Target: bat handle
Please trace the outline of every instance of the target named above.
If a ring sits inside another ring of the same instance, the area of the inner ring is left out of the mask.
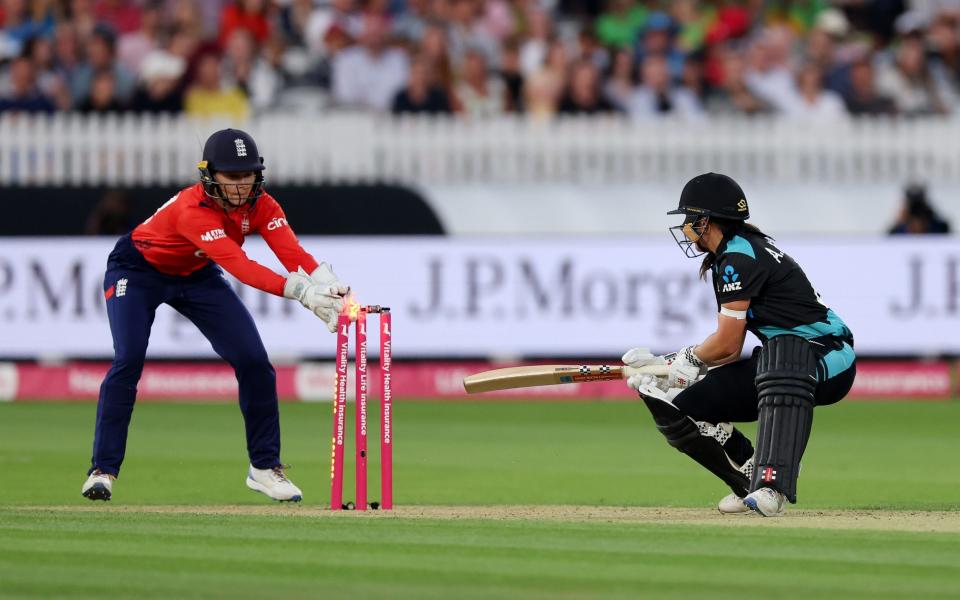
[[[646,366],[637,367],[623,366],[623,376],[625,379],[637,374],[645,374],[664,377],[669,375],[670,367],[667,365],[644,365]]]

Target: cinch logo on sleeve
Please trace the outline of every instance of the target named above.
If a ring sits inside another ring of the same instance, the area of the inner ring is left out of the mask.
[[[739,275],[731,265],[727,265],[724,270],[724,274],[722,276],[723,281],[725,282],[721,289],[721,292],[728,292],[741,290],[741,281],[738,281]]]
[[[271,221],[267,224],[267,229],[270,231],[276,230],[288,225],[288,223],[286,219],[282,217],[271,219]]]
[[[223,228],[219,228],[208,231],[200,236],[201,241],[210,242],[227,237],[225,232]]]

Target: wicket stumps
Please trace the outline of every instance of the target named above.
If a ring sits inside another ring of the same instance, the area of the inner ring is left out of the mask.
[[[349,348],[349,329],[354,318],[356,322],[355,359],[356,408],[355,413],[356,461],[356,500],[352,507],[358,510],[367,510],[367,410],[368,387],[367,368],[367,316],[374,313],[379,316],[380,364],[381,384],[381,502],[369,504],[373,508],[392,509],[392,329],[390,308],[373,305],[359,308],[353,318],[348,312],[339,316],[337,329],[336,374],[331,462],[331,492],[330,509],[340,510],[351,506],[343,503],[343,476],[348,362]]]

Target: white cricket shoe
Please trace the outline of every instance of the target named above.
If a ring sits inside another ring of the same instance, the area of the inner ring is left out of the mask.
[[[719,501],[717,508],[721,514],[749,514],[751,509],[744,504],[744,499],[734,493],[730,493]]]
[[[101,472],[99,469],[95,469],[88,477],[82,487],[81,493],[85,497],[91,500],[97,500],[110,501],[112,494],[112,482],[116,478],[112,475]]]
[[[774,517],[781,516],[785,511],[786,498],[784,494],[775,489],[763,487],[747,495],[743,501],[746,506],[763,516],[768,517]]]
[[[275,500],[282,501],[300,502],[302,498],[302,491],[285,476],[285,466],[279,465],[270,469],[257,469],[250,464],[246,481],[247,488],[262,493]]]
[[[748,514],[751,509],[744,504],[744,499],[738,496],[735,493],[731,493],[720,500],[717,507],[720,513],[725,514]],[[745,476],[749,482],[752,477],[754,469],[754,457],[752,456],[739,469]]]

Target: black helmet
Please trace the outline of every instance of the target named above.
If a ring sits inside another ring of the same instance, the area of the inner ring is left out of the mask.
[[[712,217],[740,221],[744,221],[749,218],[749,209],[743,190],[733,179],[728,176],[711,172],[694,177],[683,187],[678,209],[666,213],[670,215],[679,214],[687,215],[684,222],[680,225],[668,228],[686,256],[693,258],[701,255],[706,251],[698,244]]]
[[[694,177],[683,187],[678,208],[666,214],[679,214],[714,217],[736,220],[745,220],[749,218],[749,211],[748,204],[743,191],[739,184],[728,176],[711,172]]]
[[[223,191],[223,184],[214,180],[214,172],[252,172],[256,174],[255,180],[245,203],[253,203],[262,194],[264,162],[252,137],[244,131],[229,128],[217,131],[208,138],[204,146],[202,159],[198,164],[201,182],[207,195],[220,200],[226,200],[227,196]]]

